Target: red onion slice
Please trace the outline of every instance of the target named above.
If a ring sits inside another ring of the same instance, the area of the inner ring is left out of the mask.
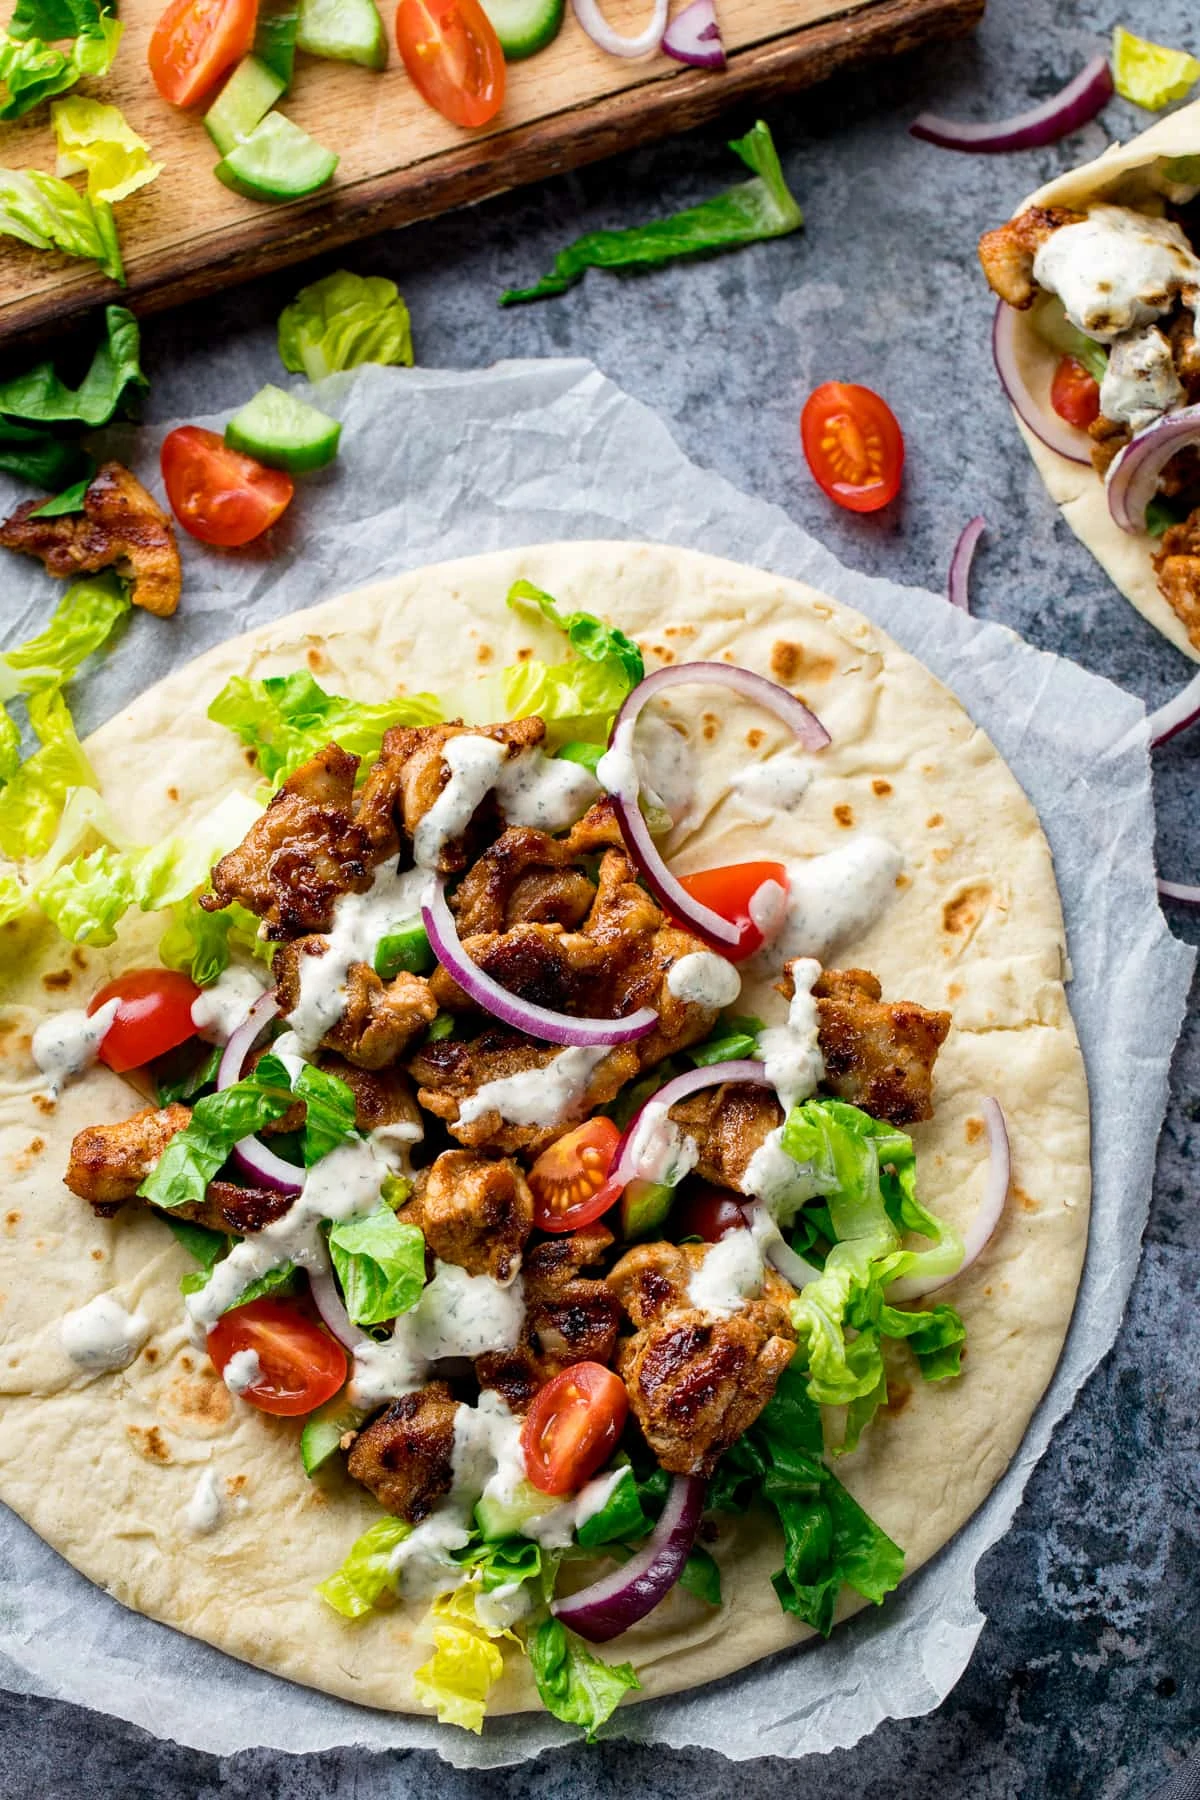
[[[660,46],[664,53],[685,64],[710,69],[723,69],[727,64],[713,0],[692,0],[690,4],[668,25]]]
[[[1090,463],[1089,442],[1086,434],[1059,418],[1050,405],[1048,395],[1044,398],[1033,395],[1020,368],[1016,348],[1017,322],[1020,315],[1004,301],[999,301],[993,325],[993,356],[998,375],[1010,403],[1028,429],[1055,453],[1072,462],[1085,465]]]
[[[633,748],[635,726],[645,705],[660,692],[677,685],[708,684],[728,687],[761,705],[790,727],[803,747],[816,752],[830,743],[830,735],[813,712],[777,683],[740,666],[716,662],[692,662],[660,668],[644,679],[626,698],[614,721],[607,756],[617,760],[622,786],[610,789],[626,841],[644,879],[663,909],[712,947],[725,953],[738,948],[743,929],[694,899],[668,867],[657,849],[641,811]]]
[[[1166,464],[1187,444],[1200,443],[1200,405],[1193,405],[1162,416],[1135,436],[1118,454],[1111,465],[1106,482],[1109,509],[1114,522],[1124,531],[1135,534],[1144,533],[1146,507],[1157,491],[1159,478]]]
[[[1112,96],[1114,84],[1107,58],[1098,54],[1058,93],[1023,113],[997,121],[976,123],[954,121],[928,112],[920,114],[909,127],[911,135],[946,149],[978,153],[998,153],[1043,146],[1057,141],[1091,120]]]
[[[240,1080],[246,1058],[264,1029],[278,1015],[279,1007],[275,990],[267,989],[250,1007],[243,1021],[230,1036],[220,1059],[216,1083],[219,1092]]]
[[[609,1642],[648,1614],[677,1582],[693,1545],[702,1516],[708,1483],[701,1476],[674,1476],[664,1510],[642,1549],[631,1560],[576,1594],[553,1602],[550,1609],[565,1625],[592,1643]]]
[[[1148,730],[1150,747],[1155,748],[1168,741],[1200,717],[1200,673],[1198,673],[1180,692],[1149,715],[1145,723]]]
[[[640,57],[660,48],[667,24],[669,0],[654,0],[654,10],[651,20],[642,32],[630,38],[617,32],[604,17],[597,0],[572,0],[573,9],[581,27],[597,46],[610,54],[628,59]]]
[[[982,515],[976,515],[964,528],[955,546],[948,573],[948,598],[951,604],[969,614],[969,575],[975,551],[981,537],[987,528],[986,521]]]
[[[988,1097],[981,1103],[989,1136],[990,1158],[983,1197],[964,1236],[963,1258],[957,1269],[948,1275],[915,1275],[901,1278],[888,1285],[885,1297],[888,1302],[921,1298],[957,1279],[975,1262],[990,1240],[1003,1214],[1011,1186],[1011,1152],[1004,1114],[996,1098]]]
[[[435,955],[475,1004],[514,1029],[554,1044],[573,1047],[602,1047],[643,1038],[657,1026],[658,1014],[647,1006],[620,1020],[570,1016],[518,998],[478,967],[467,955],[458,936],[457,927],[445,897],[444,882],[433,881],[422,902],[422,919]]]
[[[1157,889],[1160,896],[1169,900],[1190,905],[1200,905],[1200,887],[1161,880],[1157,881]]]
[[[267,990],[254,1002],[243,1021],[229,1038],[218,1067],[217,1090],[222,1091],[240,1080],[246,1058],[262,1032],[279,1011],[275,990]],[[260,1186],[294,1197],[300,1193],[303,1180],[302,1172],[269,1149],[256,1137],[252,1135],[241,1140],[233,1147],[232,1158],[242,1172]]]
[[[352,1323],[341,1298],[332,1272],[327,1268],[306,1267],[313,1301],[324,1323],[335,1338],[351,1353],[370,1340],[367,1334]]]

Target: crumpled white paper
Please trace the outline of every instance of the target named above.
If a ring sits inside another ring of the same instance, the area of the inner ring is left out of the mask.
[[[880,1608],[864,1611],[825,1643],[783,1654],[695,1692],[619,1711],[606,1733],[648,1743],[712,1747],[730,1758],[805,1754],[851,1745],[885,1719],[932,1711],[961,1676],[984,1622],[973,1597],[975,1565],[1006,1529],[1052,1429],[1115,1338],[1138,1260],[1172,1055],[1196,954],[1170,937],[1155,898],[1150,773],[1145,748],[1112,749],[1142,715],[1141,703],[1068,662],[1033,650],[1004,628],[970,620],[936,595],[853,574],[785,517],[686,460],[661,420],[581,361],[505,363],[483,374],[369,369],[328,381],[313,397],[344,420],[343,453],[332,470],[299,484],[284,550],[273,557],[207,552],[188,540],[184,609],[168,624],[137,616],[120,648],[84,683],[76,709],[86,727],[110,715],[160,675],[232,633],[406,568],[506,546],[585,537],[657,540],[725,556],[806,581],[870,615],[953,689],[997,745],[1037,806],[1054,852],[1074,972],[1071,1002],[1087,1064],[1092,1103],[1095,1181],[1090,1246],[1076,1313],[1060,1367],[1012,1465],[968,1527]],[[544,1715],[493,1722],[480,1740],[423,1719],[363,1710],[269,1676],[117,1606],[0,1508],[0,1679],[14,1690],[80,1702],[212,1753],[269,1745],[296,1752],[347,1744],[432,1748],[459,1767],[517,1762],[574,1735]],[[50,586],[31,570],[26,600],[6,597],[6,641],[28,635],[44,617]],[[236,349],[223,369],[229,404],[239,404],[263,378]],[[157,487],[158,429],[129,437],[123,447],[148,482]]]

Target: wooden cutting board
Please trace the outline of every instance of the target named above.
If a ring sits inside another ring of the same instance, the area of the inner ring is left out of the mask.
[[[166,0],[121,0],[125,34],[111,74],[79,89],[119,105],[165,167],[158,180],[115,208],[129,284],[124,293],[89,264],[30,249],[0,236],[0,339],[52,332],[89,305],[122,298],[143,313],[210,293],[387,227],[401,225],[699,124],[727,107],[806,86],[864,58],[898,54],[936,37],[965,33],[983,13],[981,0],[717,0],[729,67],[721,73],[688,69],[660,55],[630,63],[597,50],[569,11],[561,34],[543,53],[509,68],[506,101],[495,123],[477,134],[457,130],[420,100],[394,50],[382,74],[298,55],[295,84],[280,109],[341,158],[333,183],[319,195],[285,205],[260,204],[230,193],[212,174],[217,155],[199,119],[162,103],[148,76],[145,47]],[[0,126],[0,164],[54,170],[53,136],[44,105],[26,120]],[[605,0],[606,15],[618,30],[636,31],[647,17],[647,0]],[[541,270],[513,266],[513,280],[535,279]],[[381,0],[390,35],[392,5]]]

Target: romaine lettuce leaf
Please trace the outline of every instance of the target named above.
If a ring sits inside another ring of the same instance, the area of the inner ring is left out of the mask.
[[[92,0],[19,0],[5,33],[0,34],[0,78],[7,91],[0,109],[0,119],[18,118],[43,101],[72,87],[83,75],[98,76],[108,72],[122,36],[122,27],[109,9]],[[50,40],[69,40],[68,48],[57,48]]]
[[[230,1240],[225,1234],[187,1219],[163,1215],[166,1223],[183,1249],[201,1265],[201,1269],[207,1274],[226,1253]],[[159,1100],[161,1105],[169,1104],[160,1093]]]
[[[38,250],[56,249],[69,256],[96,261],[102,272],[123,285],[125,277],[115,222],[109,202],[93,201],[62,179],[36,170],[18,171],[0,167],[0,234],[10,235]]]
[[[116,577],[102,576],[74,584],[66,591],[44,631],[0,655],[0,702],[47,687],[59,687],[72,678],[87,658],[104,647],[130,610],[130,601]]]
[[[303,1137],[303,1154],[305,1166],[310,1167],[355,1133],[356,1107],[354,1093],[347,1083],[333,1073],[306,1062],[298,1072],[293,1083],[293,1092],[305,1101],[306,1110]]]
[[[413,353],[409,313],[394,283],[381,277],[363,277],[342,269],[304,288],[281,314],[278,327],[278,350],[285,368],[315,381],[334,371],[352,368],[366,363],[412,365]]]
[[[446,716],[435,696],[425,694],[406,696],[375,704],[362,703],[325,692],[306,670],[289,675],[256,680],[233,676],[208,707],[208,718],[231,729],[256,755],[261,770],[277,788],[291,772],[331,741],[348,752],[369,759],[378,754],[384,733],[394,725],[434,724]]]
[[[529,1634],[527,1648],[531,1668],[540,1698],[550,1713],[564,1722],[584,1726],[587,1741],[594,1741],[598,1728],[610,1717],[626,1691],[639,1688],[641,1684],[631,1664],[609,1664],[594,1656],[582,1640],[567,1632],[557,1619],[548,1618]]]
[[[4,419],[0,418],[0,469],[40,489],[57,489],[73,479],[83,470],[91,471],[94,465],[78,443]]]
[[[39,857],[52,842],[70,790],[79,787],[96,788],[96,778],[76,735],[69,709],[59,686],[49,686],[30,693],[27,702],[29,721],[41,745],[13,772],[0,794],[0,851],[14,861]]]
[[[50,110],[58,149],[56,172],[60,177],[83,172],[87,177],[87,193],[93,201],[118,202],[154,180],[164,166],[152,160],[147,143],[130,127],[118,107],[78,96],[56,102]]]
[[[73,423],[92,428],[108,423],[119,410],[128,411],[134,390],[149,385],[140,367],[140,333],[136,317],[124,307],[109,304],[105,309],[105,334],[78,388],[72,389],[64,384],[48,359],[0,382],[0,415],[40,424]],[[4,442],[5,427],[0,427],[0,445]]]
[[[418,1226],[400,1221],[386,1202],[365,1218],[333,1225],[329,1237],[329,1247],[351,1321],[361,1326],[375,1325],[407,1311],[419,1300],[425,1281],[425,1240]]]
[[[406,1520],[385,1515],[366,1530],[355,1542],[338,1570],[317,1587],[316,1592],[345,1619],[354,1620],[366,1615],[383,1599],[396,1591],[396,1578],[391,1565],[391,1558],[397,1546],[410,1535],[413,1528]]]
[[[52,496],[34,509],[28,516],[32,518],[58,517],[83,512],[88,489],[91,484],[91,476],[86,476],[64,490]]]
[[[475,1574],[483,1591],[492,1592],[498,1588],[537,1582],[542,1598],[549,1599],[559,1558],[556,1553],[543,1551],[537,1543],[525,1537],[514,1536],[493,1541],[481,1540],[456,1553],[455,1560]]]
[[[233,947],[270,963],[275,946],[258,937],[258,920],[237,902],[216,913],[206,912],[199,904],[199,895],[194,895],[170,908],[171,921],[159,942],[157,955],[167,968],[186,970],[197,984],[203,987],[211,985],[229,964]]]
[[[562,294],[590,268],[617,268],[657,265],[692,254],[723,250],[792,233],[803,225],[803,215],[786,184],[768,126],[760,119],[746,136],[728,145],[754,173],[753,177],[694,207],[643,226],[620,230],[602,230],[581,237],[556,257],[552,270],[532,288],[506,291],[499,300],[502,306]]]
[[[436,1710],[439,1723],[456,1725],[481,1734],[489,1692],[503,1672],[503,1655],[489,1637],[460,1624],[447,1622],[433,1625],[434,1655],[413,1672],[413,1690],[422,1704]]]
[[[571,648],[577,656],[602,666],[617,664],[624,674],[627,692],[640,683],[645,673],[643,655],[637,644],[618,628],[610,626],[594,615],[583,611],[565,613],[551,595],[523,578],[512,584],[505,602],[512,611],[531,606],[565,633]]]
[[[1135,35],[1118,24],[1113,31],[1112,70],[1117,93],[1123,98],[1148,110],[1159,111],[1172,102],[1184,98],[1200,78],[1200,62],[1188,52],[1167,47]]]
[[[220,1092],[206,1096],[196,1103],[188,1126],[170,1141],[155,1167],[138,1188],[138,1193],[163,1209],[203,1200],[207,1187],[239,1140],[280,1118],[294,1101],[288,1072],[278,1058],[269,1054],[262,1057],[250,1075]]]
[[[701,1043],[686,1050],[683,1054],[696,1066],[708,1066],[725,1061],[755,1058],[757,1054],[759,1036],[764,1028],[763,1021],[755,1016],[735,1016],[720,1019],[717,1033]]]
[[[258,1299],[279,1295],[293,1296],[298,1290],[299,1273],[295,1265],[290,1261],[269,1270],[246,1285],[222,1311],[229,1313]],[[180,1281],[180,1292],[186,1296],[199,1291],[208,1284],[212,1271],[212,1265],[198,1270],[186,1272]],[[234,1237],[223,1239],[227,1249],[240,1240]]]

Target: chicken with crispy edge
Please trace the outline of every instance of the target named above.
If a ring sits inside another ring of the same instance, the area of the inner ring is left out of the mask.
[[[112,567],[130,582],[132,603],[162,618],[174,614],[181,594],[182,570],[172,521],[126,467],[111,461],[103,464],[87,486],[80,512],[47,517],[35,517],[45,499],[24,501],[7,520],[0,522],[0,546],[39,557],[49,574],[67,579]]]
[[[370,771],[362,793],[358,817],[371,842],[376,860],[398,853],[401,844],[400,827],[411,840],[421,820],[431,810],[451,777],[441,752],[451,739],[466,735],[490,738],[505,746],[509,760],[528,749],[539,747],[545,738],[544,720],[535,715],[515,721],[483,727],[466,727],[459,721],[420,727],[393,726],[384,736],[380,754]],[[462,871],[471,859],[471,830],[443,845],[438,858],[438,873],[446,875]],[[479,811],[495,814],[495,803],[489,799]]]
[[[350,1475],[375,1496],[388,1513],[418,1525],[452,1487],[455,1420],[459,1405],[444,1381],[434,1381],[394,1400],[352,1439],[347,1465]]]
[[[429,1250],[441,1261],[456,1264],[474,1276],[485,1275],[507,1284],[521,1268],[523,1250],[533,1227],[533,1198],[523,1170],[512,1160],[465,1150],[448,1150],[417,1175],[412,1199],[399,1215],[402,1221],[419,1226]]]
[[[525,1413],[540,1387],[563,1369],[584,1360],[609,1365],[616,1350],[620,1307],[606,1280],[584,1276],[582,1270],[599,1265],[614,1240],[611,1232],[599,1222],[573,1233],[548,1237],[527,1252],[523,1270],[523,1289],[526,1311],[519,1344],[511,1351],[489,1353],[475,1359],[475,1372],[481,1387],[497,1392],[514,1412]]]
[[[637,1329],[618,1343],[615,1366],[625,1383],[632,1412],[660,1465],[670,1473],[708,1476],[723,1453],[752,1425],[769,1400],[795,1349],[795,1334],[786,1308],[793,1290],[771,1270],[765,1273],[763,1298],[747,1300],[728,1317],[714,1316],[689,1300],[688,1286],[712,1245],[642,1244],[627,1252],[609,1273],[608,1286]]]
[[[509,826],[471,865],[449,901],[462,938],[501,932],[518,924],[558,925],[571,932],[583,923],[595,899],[595,886],[577,865],[581,858],[612,848],[625,848],[614,804],[608,797],[596,803],[561,839],[530,826]]]
[[[978,255],[989,284],[999,297],[1017,310],[1027,310],[1033,303],[1038,291],[1033,271],[1036,254],[1055,232],[1063,226],[1081,223],[1087,214],[1062,207],[1045,208],[1032,206],[980,237]]]
[[[862,969],[839,970],[825,969],[812,987],[819,1009],[819,1044],[825,1064],[824,1086],[837,1096],[878,1118],[904,1128],[933,1117],[932,1085],[934,1064],[952,1023],[950,1012],[933,1011],[909,1001],[883,1002],[881,986],[874,974]],[[789,962],[778,990],[790,999],[795,989]]]
[[[352,963],[346,977],[344,1006],[336,1025],[322,1038],[323,1047],[335,1051],[359,1069],[377,1072],[393,1062],[426,1030],[437,1014],[438,1004],[427,979],[403,970],[386,982],[364,962]],[[280,945],[271,964],[280,1010],[285,1019],[295,1010],[300,998],[302,958],[326,954],[328,945],[320,936],[309,936]]]

